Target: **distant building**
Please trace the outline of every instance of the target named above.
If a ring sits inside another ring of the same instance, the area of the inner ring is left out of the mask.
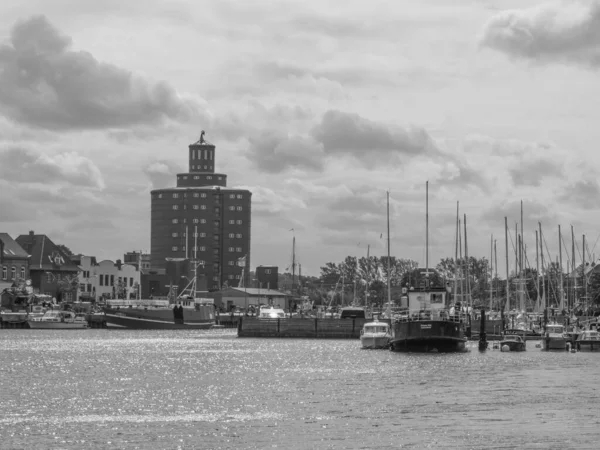
[[[270,289],[277,290],[279,289],[278,276],[278,266],[258,266],[255,271],[256,277],[256,286],[252,287],[257,287]]]
[[[138,292],[140,284],[140,272],[135,266],[128,264],[122,264],[120,259],[115,262],[108,260],[97,262],[95,257],[89,256],[81,256],[79,266],[79,285],[80,299],[99,300],[103,298],[122,298],[129,299],[138,297]]]
[[[123,263],[135,266],[138,270],[141,269],[148,269],[151,267],[150,263],[151,259],[149,253],[138,252],[133,250],[132,252],[128,252],[124,254]]]
[[[79,267],[71,261],[68,255],[62,250],[47,236],[42,234],[38,235],[31,230],[28,234],[18,236],[16,241],[27,254],[31,255],[29,269],[31,279],[34,292],[42,294],[50,295],[58,301],[77,301]]]
[[[189,146],[189,172],[177,174],[177,187],[153,190],[151,194],[151,248],[150,257],[152,269],[166,269],[167,258],[182,258],[197,261],[190,264],[190,276],[195,264],[198,274],[205,277],[208,290],[213,291],[221,289],[223,285],[238,286],[243,273],[245,278],[244,285],[248,285],[248,275],[250,264],[251,200],[252,193],[245,189],[227,188],[227,175],[215,172],[215,146],[205,141],[203,132],[200,140]]]
[[[6,288],[25,280],[29,279],[29,264],[30,256],[15,240],[6,233],[0,233],[0,291]]]
[[[229,311],[233,307],[244,309],[244,310],[251,306],[257,307],[261,305],[271,305],[276,308],[280,308],[288,310],[292,307],[292,296],[279,291],[271,289],[247,288],[242,288],[230,287],[218,292],[214,294],[215,305],[222,307],[225,311]]]

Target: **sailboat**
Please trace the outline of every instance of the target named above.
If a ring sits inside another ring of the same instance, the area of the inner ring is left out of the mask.
[[[426,257],[425,284],[419,287],[411,287],[408,291],[408,317],[400,317],[393,320],[392,327],[392,336],[390,340],[390,350],[401,352],[411,351],[430,352],[466,352],[466,338],[467,317],[462,311],[460,303],[450,307],[448,299],[449,293],[445,286],[432,286],[429,277],[428,243],[429,239],[428,186],[428,181],[426,187]]]
[[[197,260],[195,251],[193,263],[193,278],[177,297],[170,295],[168,300],[149,299],[145,300],[124,300],[124,304],[119,306],[112,304],[104,308],[105,319],[108,326],[132,329],[210,329],[215,323],[215,309],[213,300],[199,297],[196,286],[197,270],[200,264]],[[194,236],[198,236],[197,227]],[[170,294],[176,294],[172,290]],[[197,249],[197,244],[193,247]]]

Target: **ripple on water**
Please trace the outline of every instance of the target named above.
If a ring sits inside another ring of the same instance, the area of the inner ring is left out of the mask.
[[[359,340],[313,340],[237,339],[233,333],[91,330],[76,333],[38,330],[0,330],[0,377],[3,397],[0,415],[0,433],[11,448],[219,448],[491,448],[594,448],[599,421],[594,415],[600,389],[590,375],[599,369],[600,354],[546,353],[532,347],[522,354],[497,351],[426,355],[360,350]]]

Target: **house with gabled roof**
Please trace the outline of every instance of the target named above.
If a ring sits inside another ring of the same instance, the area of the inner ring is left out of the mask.
[[[47,236],[43,234],[36,234],[31,230],[28,234],[17,237],[16,241],[30,256],[29,272],[34,292],[42,294],[50,295],[58,301],[77,301],[78,282],[78,266],[70,260],[69,256]]]
[[[11,236],[6,233],[0,233],[0,292],[6,288],[9,288],[29,278],[29,262],[30,256]]]

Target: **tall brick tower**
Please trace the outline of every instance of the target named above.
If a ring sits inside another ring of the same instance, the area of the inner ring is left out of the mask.
[[[189,259],[197,269],[197,274],[206,276],[208,291],[218,290],[225,284],[233,287],[238,286],[243,272],[246,286],[250,264],[251,222],[251,192],[247,190],[227,188],[227,174],[215,173],[216,147],[205,140],[203,131],[199,140],[189,146],[189,168],[187,173],[177,174],[176,187],[155,190],[151,191],[151,268],[166,268],[168,259]]]

